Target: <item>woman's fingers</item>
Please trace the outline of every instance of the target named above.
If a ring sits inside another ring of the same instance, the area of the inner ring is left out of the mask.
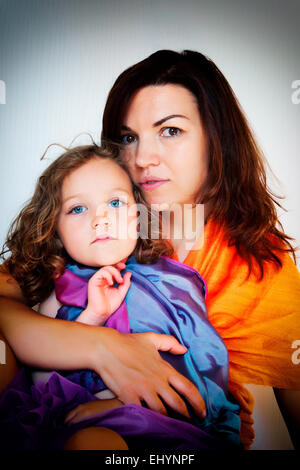
[[[187,408],[183,400],[169,385],[169,384],[186,398],[192,406],[200,418],[205,418],[206,414],[206,408],[205,403],[197,387],[185,377],[179,373],[169,364],[164,362],[165,366],[167,366],[169,370],[168,375],[168,383],[159,393],[166,403],[173,409],[184,415],[189,417]],[[187,348],[179,343],[173,336],[154,333],[145,333],[150,341],[156,346],[157,350],[167,351],[173,354],[183,354],[187,352]]]
[[[204,401],[199,391],[196,386],[192,383],[184,376],[176,372],[176,374],[171,374],[169,378],[169,382],[176,391],[182,394],[186,398],[200,418],[203,419],[206,417],[206,406]],[[171,402],[167,397],[168,403],[171,407],[175,409]]]
[[[153,411],[157,412],[166,416],[167,416],[167,411],[160,398],[157,394],[157,393],[154,392],[148,395],[146,393],[144,397],[143,396],[143,401],[147,403],[148,407]]]
[[[153,389],[151,394],[145,394],[143,399],[152,410],[162,414],[167,415],[167,411],[164,403],[175,411],[184,416],[190,418],[186,405],[184,401],[170,386],[166,381],[164,387],[160,387],[159,396]]]
[[[202,417],[205,408],[203,400],[198,390],[190,381],[180,374],[168,363],[160,357],[158,350],[169,351],[174,354],[183,354],[188,350],[173,337],[168,335],[162,335],[150,332],[146,333],[122,334],[114,330],[110,331],[106,338],[102,335],[100,360],[101,364],[100,375],[106,384],[124,404],[146,402],[149,408],[163,414],[166,414],[165,403],[183,415],[188,416],[187,409],[181,394],[191,403],[198,415]],[[93,370],[98,371],[99,364],[94,362]],[[108,357],[107,361],[103,362],[104,356]]]
[[[71,410],[66,416],[64,422],[66,424],[68,424],[72,422],[76,416],[78,411],[78,405],[77,407]]]
[[[160,334],[151,332],[147,333],[140,333],[146,335],[147,335],[149,340],[153,343],[157,350],[163,351],[167,351],[173,354],[183,354],[187,352],[187,348],[184,345],[180,344],[176,338],[172,336],[164,334]]]

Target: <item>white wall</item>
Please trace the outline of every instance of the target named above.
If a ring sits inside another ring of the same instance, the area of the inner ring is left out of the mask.
[[[280,182],[270,181],[271,187],[288,198],[283,202],[289,212],[281,218],[288,233],[295,237],[300,246],[299,169],[300,119],[300,104],[292,104],[292,82],[300,78],[299,46],[300,42],[300,2],[295,0],[278,1],[210,0],[86,0],[0,0],[0,92],[0,146],[2,210],[0,225],[0,241],[2,245],[10,221],[16,215],[24,201],[31,195],[36,178],[50,161],[39,160],[47,145],[54,142],[68,145],[75,136],[82,132],[89,132],[99,141],[102,111],[107,94],[118,74],[126,67],[161,48],[199,50],[212,58],[228,78],[240,101],[262,148]],[[53,149],[49,154],[50,159],[61,152]],[[6,90],[6,104],[3,104],[3,90]]]
[[[89,132],[99,141],[102,112],[108,91],[119,73],[125,68],[161,48],[198,50],[210,56],[222,70],[234,89],[271,166],[280,181],[270,180],[271,187],[287,197],[284,203],[289,212],[282,215],[281,219],[288,233],[295,237],[300,246],[299,170],[300,126],[300,104],[292,104],[292,81],[300,80],[299,39],[300,1],[251,0],[151,0],[0,0],[0,169],[2,204],[0,224],[0,242],[2,246],[9,223],[32,192],[35,180],[49,162],[39,160],[47,145],[54,142],[67,145],[80,133]],[[59,154],[60,150],[51,149],[49,159]]]

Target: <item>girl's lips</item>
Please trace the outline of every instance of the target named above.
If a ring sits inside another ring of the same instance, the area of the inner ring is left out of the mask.
[[[114,240],[114,238],[107,236],[99,236],[101,237],[97,237],[92,243],[93,244],[97,242],[106,242],[112,240]]]
[[[164,184],[170,180],[164,180],[150,181],[151,180],[140,183],[141,188],[144,190],[152,190]]]

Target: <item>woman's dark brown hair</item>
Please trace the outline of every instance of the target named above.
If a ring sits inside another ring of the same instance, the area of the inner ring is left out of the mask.
[[[226,231],[229,245],[235,245],[238,252],[247,262],[250,274],[256,264],[259,268],[260,278],[264,277],[264,261],[272,261],[281,266],[280,252],[289,251],[295,256],[294,249],[290,243],[291,238],[285,234],[277,216],[276,205],[281,207],[275,196],[267,186],[262,154],[255,141],[239,104],[228,82],[215,64],[201,53],[186,50],[181,53],[168,50],[161,50],[129,68],[118,77],[109,94],[103,117],[102,138],[120,142],[121,127],[131,99],[137,91],[146,86],[159,86],[167,84],[177,84],[186,88],[195,96],[205,133],[207,137],[209,162],[208,177],[204,191],[198,198],[197,203],[210,203],[211,209],[210,217],[214,220],[223,223]]]
[[[22,290],[23,294],[29,305],[33,305],[46,299],[54,289],[53,275],[59,276],[64,270],[68,256],[61,243],[56,231],[58,216],[61,209],[61,189],[64,178],[72,172],[94,158],[110,159],[119,165],[126,171],[123,163],[118,154],[118,147],[110,145],[104,145],[100,147],[96,145],[89,145],[72,148],[68,150],[51,164],[39,178],[32,198],[12,223],[9,230],[7,238],[0,256],[4,258],[5,253],[10,252],[10,256],[5,262],[6,267],[19,284]],[[145,238],[138,238],[136,248],[134,252],[137,260],[141,263],[153,263],[162,255],[171,256],[173,250],[169,242],[159,237],[160,226],[158,223],[158,234],[154,234],[157,239]],[[131,180],[134,197],[137,203],[146,205],[139,190]],[[147,213],[147,217],[139,221],[149,226],[153,214]],[[139,230],[148,233],[152,233],[147,226]]]

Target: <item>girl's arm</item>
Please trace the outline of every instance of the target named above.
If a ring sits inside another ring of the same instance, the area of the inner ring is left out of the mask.
[[[0,298],[0,330],[18,358],[24,363],[41,369],[63,369],[70,370],[87,368],[96,371],[102,378],[110,390],[124,403],[133,403],[140,404],[144,400],[150,409],[166,414],[166,410],[162,400],[172,408],[182,414],[188,416],[188,412],[185,404],[178,392],[187,398],[198,414],[202,416],[205,409],[205,404],[199,392],[195,386],[160,357],[158,350],[169,351],[174,354],[182,354],[186,352],[186,348],[179,344],[176,339],[171,336],[152,333],[128,334],[122,334],[111,328],[85,325],[78,322],[72,322],[48,318],[38,314],[19,302],[6,298]]]

